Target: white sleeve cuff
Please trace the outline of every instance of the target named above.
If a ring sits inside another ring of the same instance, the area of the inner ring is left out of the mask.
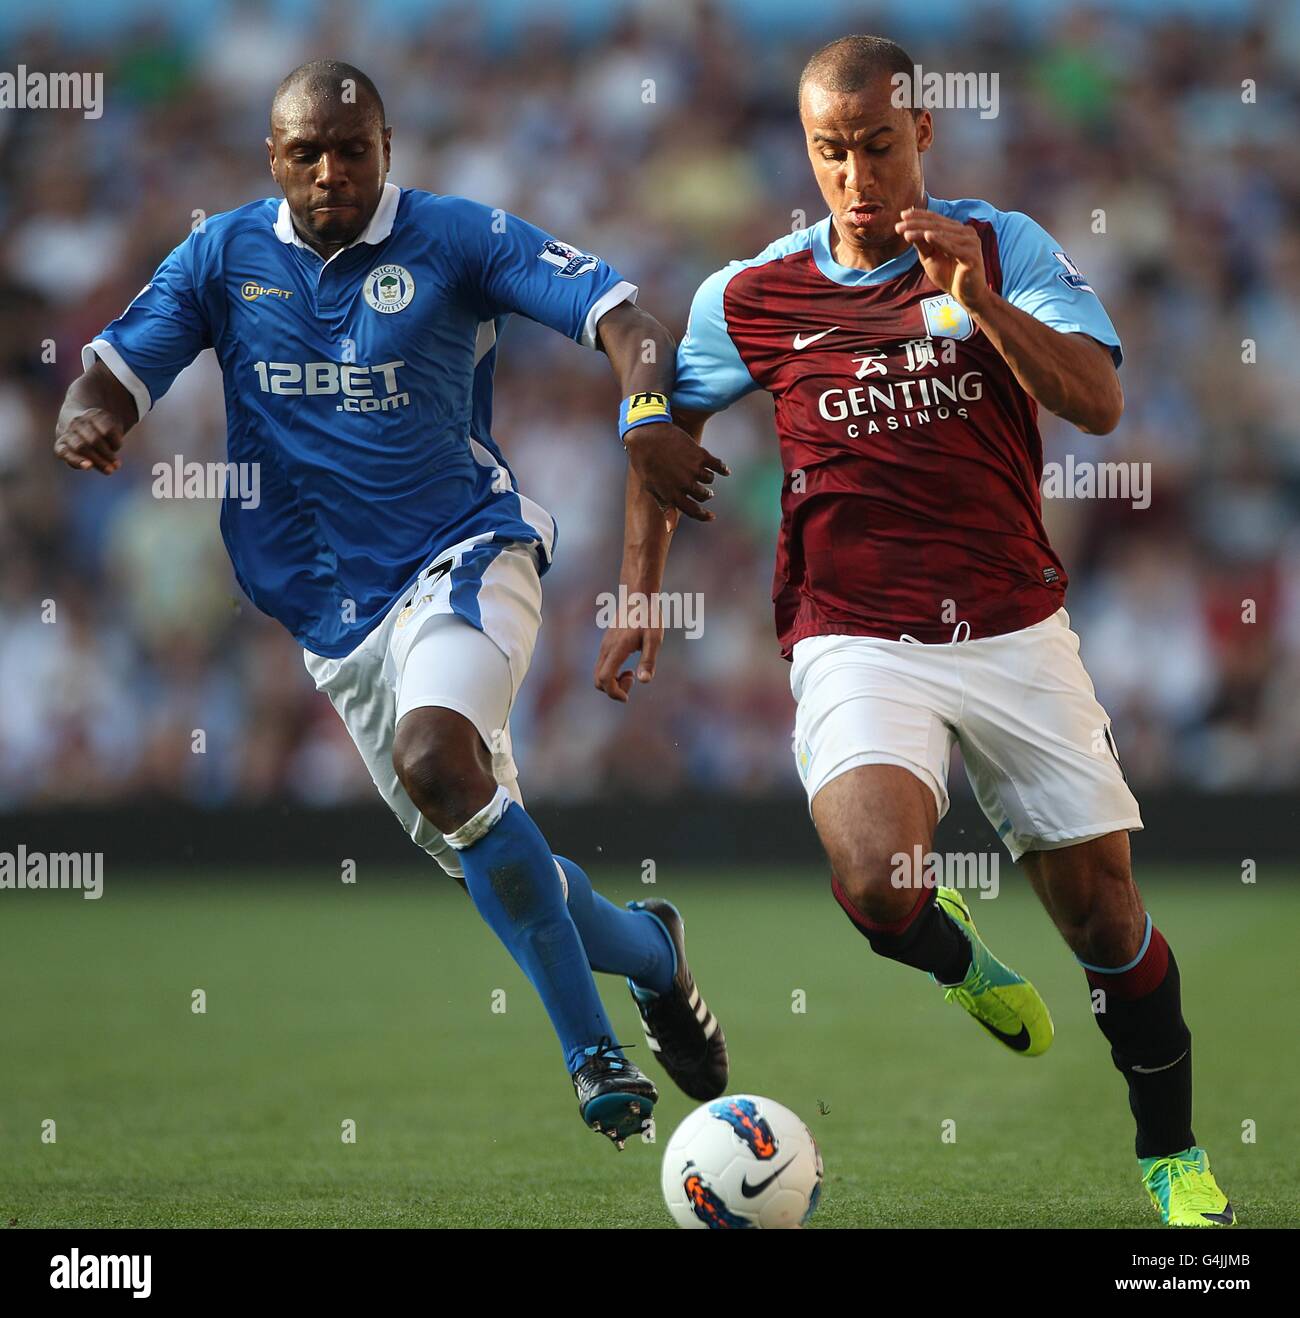
[[[639,290],[637,286],[627,281],[621,281],[609,290],[591,307],[585,320],[581,340],[582,345],[593,349],[597,347],[596,329],[599,322],[606,312],[625,302],[635,304]]]
[[[138,419],[142,419],[151,410],[152,402],[148,389],[126,362],[115,347],[104,338],[98,338],[82,348],[81,355],[83,370],[89,369],[97,358],[103,362],[114,376],[131,394],[137,406]]]

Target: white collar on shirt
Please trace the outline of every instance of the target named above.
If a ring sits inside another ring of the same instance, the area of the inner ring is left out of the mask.
[[[340,251],[347,251],[350,247],[363,243],[374,246],[390,236],[402,190],[392,183],[385,183],[382,196],[367,226],[360,235]],[[282,242],[310,249],[298,236],[292,222],[287,200],[281,200],[274,228],[275,234]]]

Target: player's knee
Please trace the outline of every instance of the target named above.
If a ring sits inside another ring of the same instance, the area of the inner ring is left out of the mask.
[[[1061,925],[1061,932],[1072,951],[1088,964],[1110,967],[1125,965],[1135,957],[1140,948],[1145,926],[1145,919],[1135,919],[1126,911],[1098,907]]]
[[[1066,914],[1056,913],[1058,929],[1075,955],[1091,965],[1117,966],[1126,964],[1138,953],[1145,929],[1145,917],[1139,902],[1126,900],[1107,900],[1102,892],[1097,892],[1096,897],[1086,908]]]
[[[450,786],[447,761],[438,743],[408,738],[405,742],[395,741],[393,749],[393,767],[403,788],[426,817],[431,814],[430,806],[439,806],[449,793]]]
[[[392,756],[393,768],[404,790],[424,816],[443,833],[454,832],[491,798],[496,786],[476,731],[466,719],[450,710],[431,708],[413,711],[400,722],[394,740]]]
[[[919,888],[911,883],[907,859],[912,853],[910,849],[879,840],[860,847],[835,862],[835,873],[841,888],[855,908],[871,922],[886,924],[904,918],[915,905]]]

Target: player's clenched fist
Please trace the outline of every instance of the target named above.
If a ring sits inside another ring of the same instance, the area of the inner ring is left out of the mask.
[[[978,314],[989,293],[980,238],[973,227],[932,211],[911,207],[901,211],[895,230],[916,249],[926,274],[935,285],[953,296],[972,314]]]
[[[675,507],[696,521],[713,521],[715,515],[699,506],[713,496],[712,485],[715,474],[730,476],[729,467],[677,426],[666,423],[637,426],[625,435],[625,445],[632,468],[644,487],[658,502],[661,508]]]
[[[72,468],[80,470],[96,469],[105,474],[112,474],[122,465],[118,454],[123,441],[124,429],[122,421],[103,408],[92,407],[65,419],[61,416],[54,444],[54,454]]]

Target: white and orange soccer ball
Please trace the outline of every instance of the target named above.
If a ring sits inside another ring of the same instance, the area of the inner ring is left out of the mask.
[[[721,1097],[696,1109],[680,1124],[665,1148],[662,1169],[662,1187],[667,1208],[680,1227],[698,1229],[793,1228],[805,1225],[818,1204],[823,1176],[823,1162],[814,1137],[799,1117],[783,1105],[759,1096],[741,1094]]]

